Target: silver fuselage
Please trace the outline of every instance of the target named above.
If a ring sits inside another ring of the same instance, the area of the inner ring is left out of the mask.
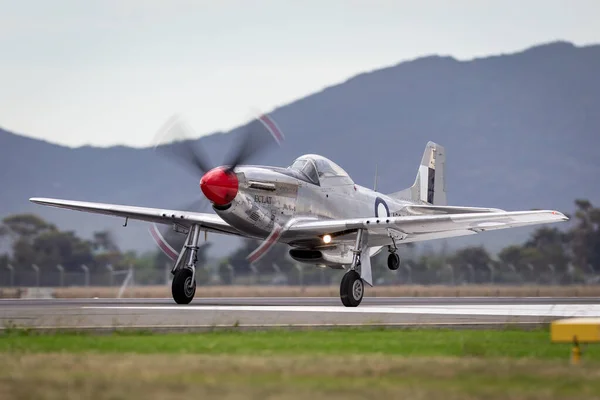
[[[312,183],[294,171],[289,169],[260,166],[244,166],[236,169],[239,185],[238,193],[232,202],[224,207],[214,207],[217,214],[228,223],[245,234],[255,238],[264,239],[270,234],[276,224],[283,226],[292,218],[299,220],[304,219],[319,220],[373,217],[385,218],[391,216],[407,215],[406,207],[418,203],[408,200],[400,200],[358,185],[350,180],[328,179],[321,180],[319,185]],[[335,265],[349,262],[351,255],[350,249],[351,241],[344,241],[343,235],[337,238],[334,244],[326,245],[316,238],[287,233],[278,240],[300,249],[318,249],[325,259],[320,258],[313,263]],[[385,240],[381,245],[389,244],[390,240]]]

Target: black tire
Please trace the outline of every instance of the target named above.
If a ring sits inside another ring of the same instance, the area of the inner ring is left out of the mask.
[[[391,270],[396,270],[399,268],[400,264],[400,259],[397,253],[394,252],[389,254],[387,262],[388,268]]]
[[[194,297],[196,289],[196,284],[195,279],[190,288],[190,282],[192,279],[192,271],[187,268],[179,268],[175,273],[172,282],[172,296],[177,304],[189,304]]]
[[[357,307],[361,303],[364,293],[364,283],[359,274],[355,270],[351,270],[346,273],[342,279],[340,286],[340,297],[343,305],[347,307]]]

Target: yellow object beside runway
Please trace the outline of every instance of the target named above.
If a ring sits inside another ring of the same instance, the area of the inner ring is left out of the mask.
[[[551,324],[551,338],[552,342],[565,342],[572,343],[575,337],[579,343],[594,343],[600,342],[600,318],[569,318],[553,321]]]
[[[580,343],[596,343],[600,342],[600,318],[569,318],[553,321],[551,324],[551,341],[555,343],[573,343],[571,362],[578,365],[581,357],[581,350],[579,346]]]

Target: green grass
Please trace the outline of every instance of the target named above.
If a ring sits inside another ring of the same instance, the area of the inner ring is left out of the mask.
[[[548,329],[525,330],[511,329],[504,330],[364,329],[346,329],[295,331],[225,331],[189,334],[160,334],[125,332],[101,335],[67,333],[41,334],[11,328],[0,336],[0,399],[22,399],[61,400],[68,399],[115,400],[203,398],[238,399],[345,399],[373,398],[522,400],[531,399],[600,399],[600,346],[591,345],[584,349],[582,365],[569,365],[570,344],[551,344]]]
[[[0,352],[57,352],[138,353],[145,354],[158,353],[271,355],[292,354],[336,355],[369,354],[411,356],[498,357],[556,359],[568,358],[571,346],[567,344],[551,344],[548,329],[524,330],[513,329],[501,330],[477,330],[413,329],[409,330],[342,328],[330,330],[290,331],[285,330],[253,331],[230,331],[184,334],[115,333],[106,335],[78,334],[71,333],[37,334],[14,330],[0,336]],[[600,361],[600,346],[591,345],[584,348],[584,357],[588,360]]]

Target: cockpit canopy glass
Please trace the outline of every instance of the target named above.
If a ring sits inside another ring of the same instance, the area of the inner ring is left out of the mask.
[[[295,160],[293,164],[289,168],[300,172],[307,176],[311,182],[316,184],[339,185],[353,184],[353,182],[345,171],[335,163],[324,157],[316,155],[304,155]]]
[[[310,182],[318,185],[319,183],[318,175],[316,171],[316,168],[312,160],[302,159],[297,159],[289,168],[300,172],[308,178]]]

